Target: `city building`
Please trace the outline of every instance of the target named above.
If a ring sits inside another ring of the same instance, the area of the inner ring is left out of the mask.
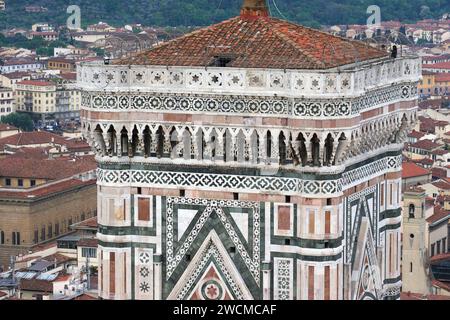
[[[5,74],[0,74],[0,85],[1,87],[14,88],[14,85],[18,82],[25,80],[31,80],[31,74],[27,72],[19,71],[15,72],[13,72]]]
[[[42,62],[34,60],[35,59],[25,58],[12,58],[5,61],[3,61],[0,65],[0,73],[5,74],[18,71],[35,71],[40,70],[44,67],[43,66]]]
[[[68,84],[58,85],[54,82],[42,80],[25,80],[15,84],[15,91],[16,107],[17,111],[30,113],[42,119],[74,119],[79,117],[79,113],[81,101],[80,92],[75,88],[73,84]]]
[[[401,288],[401,205],[402,151],[409,130],[415,125],[418,102],[417,85],[421,75],[420,60],[412,56],[391,58],[388,52],[270,17],[265,1],[245,0],[239,16],[162,44],[131,57],[115,61],[84,63],[78,67],[78,85],[82,91],[82,126],[85,136],[96,151],[98,163],[98,211],[99,297],[106,299],[217,299],[331,300],[399,299]]]
[[[411,292],[424,295],[435,294],[450,296],[449,275],[449,267],[450,257],[448,248],[450,231],[449,227],[450,217],[450,201],[445,202],[443,206],[434,203],[434,199],[429,197],[427,192],[421,187],[408,188],[404,193],[403,198],[403,221],[402,270],[403,292]],[[445,270],[447,274],[439,274]],[[446,264],[440,264],[443,260]]]
[[[3,138],[11,136],[16,134],[19,133],[19,129],[11,125],[0,123],[0,139]]]
[[[0,160],[0,265],[4,271],[9,262],[11,256],[28,253],[34,246],[45,243],[70,232],[69,227],[74,223],[82,221],[95,215],[96,209],[95,160],[90,156],[78,156],[50,157],[46,149],[40,148],[22,151],[4,156]]]
[[[15,112],[15,104],[14,93],[12,89],[4,87],[0,87],[0,118],[9,114],[13,112]]]
[[[61,72],[71,72],[75,71],[76,67],[75,60],[71,59],[67,59],[63,57],[54,57],[48,59],[48,69],[55,70],[61,70]]]

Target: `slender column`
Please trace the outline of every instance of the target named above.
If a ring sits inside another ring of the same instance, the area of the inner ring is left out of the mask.
[[[205,147],[203,160],[207,160],[210,161],[212,157],[212,149],[211,132],[210,130],[206,132],[206,130],[204,133]]]
[[[164,133],[163,152],[163,157],[168,158],[172,157],[171,156],[172,147],[171,146],[171,136],[169,128],[163,128],[164,129]]]
[[[156,157],[157,155],[158,141],[159,143],[160,138],[160,134],[155,131],[156,132],[152,132],[152,137],[150,145],[150,156],[152,157]]]
[[[157,300],[162,300],[162,263],[160,262],[156,262],[154,265],[154,299]]]
[[[309,139],[305,141],[305,145],[307,158],[307,165],[312,164],[313,161],[312,156],[312,144],[310,140]]]
[[[325,165],[325,139],[322,138],[319,143],[319,157],[318,162],[319,166],[321,165]]]
[[[138,141],[136,149],[136,154],[141,156],[145,156],[145,137],[144,130],[138,133]]]
[[[121,157],[122,155],[122,136],[121,132],[116,132],[116,139],[117,147],[116,156]]]
[[[237,136],[235,132],[231,132],[231,138],[230,153],[231,161],[236,161],[234,160],[235,158],[237,159],[237,140]]]
[[[219,132],[216,138],[215,143],[215,155],[214,160],[217,161],[224,161],[224,145],[223,132]]]
[[[248,133],[245,137],[244,154],[244,162],[248,157],[250,163],[251,161],[252,163],[253,155],[253,148],[252,144],[251,135],[249,134]]]
[[[279,158],[280,160],[279,153],[279,137],[280,131],[278,130],[273,130],[272,132],[271,141],[272,139],[271,158],[271,163],[279,164]]]
[[[112,150],[110,149],[111,147],[110,134],[107,132],[103,132],[102,134],[105,145],[105,155],[110,156],[112,156]]]
[[[266,164],[268,160],[267,157],[267,149],[266,140],[267,130],[258,130],[259,142],[259,151],[258,149],[259,157],[259,163],[262,164]]]

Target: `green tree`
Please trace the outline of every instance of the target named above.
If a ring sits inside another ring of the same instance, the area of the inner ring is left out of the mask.
[[[32,119],[28,114],[20,113],[12,113],[10,114],[1,118],[1,123],[12,125],[22,130],[23,131],[25,131],[29,132],[34,130],[34,125]]]

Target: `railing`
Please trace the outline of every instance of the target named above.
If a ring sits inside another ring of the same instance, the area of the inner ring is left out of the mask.
[[[369,89],[385,86],[403,81],[408,82],[418,82],[421,75],[421,68],[420,59],[413,57],[403,57],[396,59],[385,59],[369,64],[365,64],[342,70],[322,71],[300,70],[252,69],[208,67],[185,67],[117,65],[106,65],[101,62],[82,63],[77,69],[78,87],[86,91],[127,91],[131,90],[135,91],[204,93],[222,93],[266,95],[280,95],[294,97],[318,97],[349,96],[358,95]]]

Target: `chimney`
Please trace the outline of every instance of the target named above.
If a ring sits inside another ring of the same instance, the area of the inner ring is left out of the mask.
[[[246,18],[250,18],[267,17],[269,16],[269,12],[266,0],[244,0],[241,10],[241,14],[240,12],[241,17]]]

